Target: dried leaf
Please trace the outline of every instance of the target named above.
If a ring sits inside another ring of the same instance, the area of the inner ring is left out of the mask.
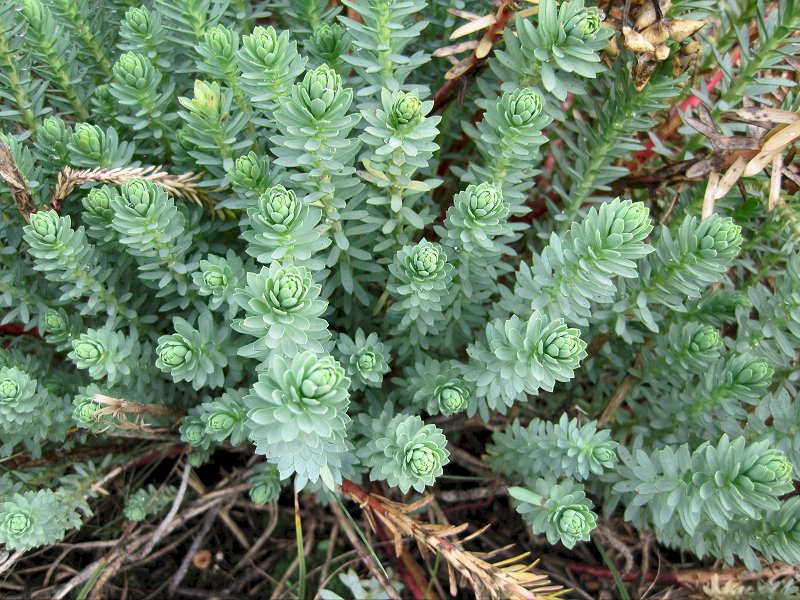
[[[770,128],[778,124],[791,124],[800,121],[800,113],[760,106],[743,108],[733,112],[724,113],[723,117],[727,119],[754,124],[770,124]]]
[[[449,69],[445,75],[445,79],[448,80],[457,79],[462,75],[470,70],[474,65],[470,58],[467,58],[459,62],[450,69]]]
[[[687,124],[703,135],[712,140],[717,140],[720,136],[715,127],[693,117],[686,117],[685,120]]]
[[[475,52],[476,57],[480,59],[485,58],[491,51],[493,47],[493,43],[488,37],[484,36],[481,40],[476,49]]]
[[[453,40],[489,27],[497,22],[496,18],[494,14],[488,14],[467,23],[459,27],[450,35],[450,39]]]
[[[779,150],[775,152],[760,152],[750,159],[744,170],[744,176],[751,177],[761,172],[770,163],[776,158],[774,157],[782,155]]]
[[[714,211],[715,200],[717,188],[720,177],[719,172],[713,171],[709,174],[707,187],[705,191],[701,216],[705,218],[711,215]]]
[[[664,21],[658,21],[647,28],[641,31],[642,37],[653,45],[659,45],[666,41],[670,37],[670,33]]]
[[[655,56],[658,61],[661,62],[665,61],[669,56],[670,52],[670,48],[665,44],[659,44],[656,48],[655,52]]]
[[[743,156],[739,156],[729,168],[723,176],[718,180],[714,194],[713,201],[717,200],[725,196],[741,177],[747,164],[747,159]],[[704,202],[703,217],[709,216],[711,213],[706,214],[706,207]],[[713,211],[713,204],[711,209]]]
[[[679,43],[698,32],[701,28],[705,26],[706,22],[701,20],[672,20],[667,26],[669,33],[669,38]]]
[[[467,51],[471,51],[478,47],[479,42],[476,40],[472,40],[450,45],[445,47],[439,48],[432,53],[432,56],[437,57],[442,57],[449,56]]]
[[[628,49],[636,53],[655,52],[655,48],[654,44],[645,38],[642,34],[627,26],[624,26],[622,30],[623,32],[623,46]]]
[[[635,23],[635,28],[640,31],[643,30],[656,22],[657,16],[653,2],[649,1],[642,4],[641,8],[639,10]],[[668,12],[672,5],[671,0],[660,0],[659,5],[662,15]]]
[[[641,53],[636,55],[637,61],[633,68],[632,74],[634,86],[638,92],[642,91],[652,76],[659,63],[656,59],[655,54],[651,52]]]
[[[769,137],[762,147],[762,151],[771,151],[782,150],[792,143],[796,140],[800,139],[800,120],[794,123],[785,127],[778,131],[773,135],[768,134]]]
[[[453,15],[469,21],[473,21],[481,18],[481,15],[480,15],[456,8],[448,8],[446,11]]]

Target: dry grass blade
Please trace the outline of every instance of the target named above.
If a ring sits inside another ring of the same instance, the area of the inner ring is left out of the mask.
[[[7,185],[25,221],[29,222],[30,214],[36,211],[36,207],[34,203],[31,195],[27,188],[25,181],[14,159],[8,146],[0,139],[0,177]]]
[[[87,170],[76,170],[68,166],[59,174],[58,181],[51,193],[50,202],[52,206],[57,207],[76,187],[91,182],[113,184],[121,184],[136,178],[145,178],[157,184],[174,197],[194,203],[220,216],[226,216],[220,211],[215,210],[215,202],[206,190],[199,185],[201,175],[197,173],[185,173],[177,175],[173,175],[161,170],[161,166],[149,166],[147,167],[106,169],[102,168]]]
[[[398,539],[402,536],[413,537],[421,551],[438,554],[445,560],[450,570],[450,586],[452,591],[455,586],[454,570],[471,585],[477,597],[489,597],[493,599],[528,600],[559,598],[564,591],[560,586],[552,584],[547,576],[531,572],[535,563],[520,563],[517,559],[525,558],[528,553],[497,563],[489,563],[480,554],[463,550],[444,538],[462,533],[467,525],[451,526],[419,522],[409,516],[412,507],[391,501],[383,497],[368,493],[352,482],[344,481],[340,489],[346,496],[359,503],[365,512],[374,516],[395,536],[396,548],[403,548]]]

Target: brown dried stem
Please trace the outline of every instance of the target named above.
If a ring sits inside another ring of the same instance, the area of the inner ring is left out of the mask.
[[[476,20],[487,23],[485,27],[481,27],[485,32],[468,57],[457,63],[450,70],[446,76],[446,81],[433,96],[434,105],[438,111],[451,100],[454,92],[458,87],[463,77],[475,71],[489,53],[497,39],[502,36],[506,25],[513,16],[518,6],[516,0],[497,0],[496,9],[493,13]],[[443,57],[450,54],[439,50],[438,55]],[[471,48],[472,44],[465,46]]]
[[[124,415],[150,416],[168,419],[176,423],[182,419],[185,414],[181,411],[175,410],[162,405],[142,403],[115,398],[101,394],[95,394],[94,401],[107,406],[96,411],[95,416],[99,422],[127,430],[137,430],[158,431],[158,430],[141,423],[128,420]],[[115,422],[108,423],[100,418],[109,414]]]
[[[7,185],[25,221],[29,223],[30,215],[37,210],[31,194],[27,188],[25,181],[12,155],[8,146],[0,139],[0,177]]]
[[[161,166],[135,167],[109,169],[99,168],[87,170],[76,170],[68,166],[59,174],[58,181],[51,193],[50,204],[55,208],[77,187],[91,182],[113,184],[121,184],[136,178],[142,178],[147,179],[158,185],[171,195],[179,199],[192,202],[208,210],[213,211],[215,203],[207,191],[198,184],[201,174],[189,172],[177,175],[170,174],[162,170]]]
[[[598,427],[602,427],[608,423],[625,400],[638,379],[632,375],[627,375],[615,392],[598,420]],[[634,362],[634,369],[640,369],[643,361],[643,355],[640,351]]]
[[[424,557],[429,553],[438,554],[445,560],[448,566],[451,594],[457,594],[456,573],[469,582],[477,597],[489,597],[493,599],[532,600],[559,597],[563,590],[560,586],[552,584],[547,576],[530,572],[536,563],[520,562],[528,556],[527,552],[503,561],[492,563],[485,560],[495,553],[473,553],[461,549],[446,539],[462,533],[469,526],[465,524],[454,526],[420,522],[408,516],[426,503],[426,499],[410,505],[401,504],[367,492],[354,483],[346,480],[340,487],[342,493],[359,503],[370,519],[380,521],[395,539],[395,551],[399,557],[403,549],[402,538],[407,537],[413,538]],[[480,534],[481,530],[461,540],[465,542]]]

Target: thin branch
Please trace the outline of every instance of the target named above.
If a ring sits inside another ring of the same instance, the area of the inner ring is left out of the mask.
[[[374,561],[366,547],[353,528],[347,517],[335,501],[331,501],[329,505],[332,511],[337,518],[341,527],[351,544],[358,554],[364,564],[379,583],[386,593],[390,600],[400,600],[401,598],[397,591],[392,587],[391,583]]]
[[[178,587],[186,575],[194,557],[197,553],[209,532],[214,522],[222,507],[222,500],[220,499],[205,516],[201,526],[175,574],[171,580],[168,589],[170,597],[174,597]]]
[[[138,552],[128,555],[125,562],[133,562],[141,559],[151,552],[154,547],[166,533],[170,523],[175,517],[181,504],[187,489],[189,477],[192,471],[190,462],[187,458],[185,465],[180,484],[176,496],[168,513],[145,545]]]

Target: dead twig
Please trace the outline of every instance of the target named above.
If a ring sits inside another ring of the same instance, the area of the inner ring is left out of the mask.
[[[177,571],[170,581],[168,589],[170,598],[174,596],[178,587],[186,575],[194,557],[202,545],[222,507],[222,500],[218,500],[204,518],[200,528],[195,537],[190,547],[186,553]]]
[[[164,172],[160,166],[116,168],[112,169],[100,168],[81,170],[76,170],[67,166],[59,175],[57,183],[50,194],[50,204],[57,210],[61,203],[76,187],[89,183],[121,184],[136,178],[142,178],[147,179],[158,185],[175,198],[191,202],[211,212],[215,212],[215,202],[206,189],[200,186],[201,174],[192,172],[175,175]]]
[[[413,538],[424,558],[428,554],[439,554],[448,566],[451,593],[455,595],[458,591],[456,573],[468,582],[478,597],[490,597],[494,600],[502,598],[517,600],[532,600],[557,597],[562,590],[561,586],[553,585],[547,576],[530,572],[536,563],[526,564],[523,560],[531,554],[527,552],[496,563],[487,562],[491,556],[508,548],[501,548],[489,553],[479,553],[462,550],[453,542],[447,539],[459,535],[469,526],[465,524],[455,526],[420,522],[409,516],[427,503],[427,499],[408,505],[397,503],[382,497],[368,493],[352,482],[345,480],[340,487],[343,494],[358,502],[371,520],[379,522],[391,533],[395,541],[395,551],[398,556],[403,552],[403,537]],[[462,543],[480,535],[486,529],[482,529],[461,540]]]
[[[615,413],[627,397],[638,379],[632,375],[627,375],[615,391],[608,404],[598,420],[598,428],[602,427],[612,419]],[[639,352],[634,362],[634,369],[640,369],[643,361],[643,353]]]
[[[24,179],[12,155],[9,147],[0,139],[0,177],[8,186],[17,206],[26,222],[30,221],[30,214],[37,210],[31,194],[28,189]]]
[[[137,421],[144,416],[149,416],[168,419],[173,421],[173,425],[178,423],[184,416],[184,412],[161,405],[136,402],[104,395],[99,393],[94,396],[94,401],[105,406],[94,413],[95,420],[110,427],[134,431],[160,432],[169,431],[170,427],[166,428],[155,428]],[[114,421],[107,421],[101,418],[108,414]],[[129,420],[126,415],[134,415],[139,418],[135,420]]]
[[[336,502],[331,502],[329,506],[336,517],[344,532],[351,544],[358,554],[364,564],[380,584],[390,600],[400,600],[400,596],[397,591],[393,588],[389,580],[375,562],[362,541],[355,531],[348,519]]]
[[[240,544],[246,550],[250,549],[251,545],[246,535],[241,530],[231,517],[226,507],[219,510],[219,514],[220,518],[226,526],[231,532]],[[199,494],[208,498],[211,494],[207,495],[207,489],[194,474],[190,478],[189,485]],[[239,488],[243,491],[250,486],[244,487],[246,484]],[[220,495],[218,491],[216,495]]]
[[[473,73],[489,54],[498,38],[502,37],[506,25],[513,16],[518,6],[516,0],[497,0],[495,12],[482,16],[469,14],[462,11],[452,13],[467,20],[467,23],[455,30],[451,36],[451,39],[486,29],[478,43],[472,42],[461,43],[434,51],[434,56],[445,56],[449,57],[458,52],[465,50],[471,50],[469,56],[460,61],[455,61],[454,65],[445,76],[446,81],[433,96],[434,106],[439,110],[452,99],[452,95],[459,87],[464,77]]]
[[[171,507],[164,519],[152,535],[147,543],[138,551],[127,556],[125,562],[130,563],[141,559],[146,556],[150,552],[166,533],[169,525],[176,515],[185,495],[190,475],[192,471],[190,462],[186,460],[184,469],[179,487]]]
[[[251,562],[253,558],[263,545],[267,542],[277,526],[279,513],[278,514],[277,503],[274,501],[269,504],[271,512],[269,523],[265,529],[252,546],[238,562],[231,571],[231,574],[235,573]]]

